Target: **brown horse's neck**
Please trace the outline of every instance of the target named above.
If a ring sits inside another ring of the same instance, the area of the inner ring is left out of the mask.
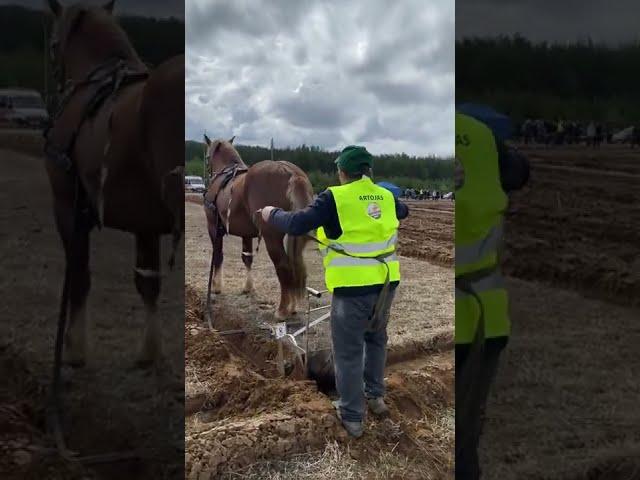
[[[65,66],[67,79],[77,82],[84,80],[92,71],[109,61],[117,58],[125,60],[131,67],[142,69],[146,68],[131,45],[124,31],[118,26],[110,15],[88,12],[79,29],[70,39],[65,54]]]

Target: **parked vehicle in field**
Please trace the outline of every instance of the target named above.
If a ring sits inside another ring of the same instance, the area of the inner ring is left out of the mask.
[[[44,102],[40,93],[34,90],[24,89],[0,89],[0,110],[3,124],[17,127],[28,128],[43,128],[48,124],[49,116]]]
[[[202,178],[198,176],[185,176],[185,191],[189,192],[202,193],[206,192],[206,187]]]

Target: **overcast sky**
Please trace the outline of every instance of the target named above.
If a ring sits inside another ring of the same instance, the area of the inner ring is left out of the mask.
[[[456,0],[456,38],[473,35],[478,36],[519,33],[533,41],[570,42],[590,38],[595,42],[613,45],[640,39],[640,30],[638,22],[640,6],[636,0],[490,0]]]
[[[237,136],[238,143],[267,146],[272,136],[276,146],[318,145],[330,149],[339,149],[349,144],[363,144],[373,153],[405,152],[412,155],[449,155],[453,154],[454,98],[454,0],[444,0],[391,2],[387,0],[347,1],[314,1],[186,0],[187,55],[186,102],[187,113],[186,138],[201,140],[204,129],[212,137]]]
[[[115,14],[123,14],[162,18],[167,17],[184,18],[184,0],[116,0],[115,9]],[[46,4],[46,0],[0,0],[0,5],[18,5],[39,10],[43,10]],[[76,0],[60,0],[61,5],[70,5],[78,3],[83,3],[89,5],[105,5],[109,0],[83,0],[80,2]]]

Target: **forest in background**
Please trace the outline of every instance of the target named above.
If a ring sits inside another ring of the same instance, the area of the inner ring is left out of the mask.
[[[422,188],[448,192],[453,190],[453,176],[454,164],[453,159],[443,159],[435,157],[416,157],[403,154],[374,156],[374,167],[373,171],[375,181],[388,181],[404,188]],[[320,192],[330,186],[337,184],[336,168],[334,162],[340,153],[323,150],[319,147],[302,145],[294,148],[274,148],[274,160],[285,160],[297,165],[305,171],[310,179],[316,192]],[[185,141],[185,150],[186,175],[194,175],[203,176],[203,169],[204,143],[193,141]],[[271,158],[271,153],[269,148],[254,146],[235,145],[244,162],[249,165]]]
[[[488,38],[469,38],[456,41],[456,103],[470,102],[487,104],[519,121],[526,118],[567,119],[582,121],[596,120],[622,126],[637,123],[640,118],[640,43],[612,46],[597,44],[588,40],[568,44],[534,43],[519,35]]]
[[[50,32],[51,16],[43,7],[43,11],[39,11],[17,6],[0,6],[0,29],[3,41],[0,45],[0,88],[20,86],[22,88],[32,88],[44,93],[45,87],[45,58],[48,59],[48,52],[44,53],[45,39],[45,31]],[[173,56],[184,53],[184,23],[177,19],[159,19],[143,17],[116,15],[120,24],[125,31],[141,58],[152,67]],[[50,89],[54,85],[49,78]]]

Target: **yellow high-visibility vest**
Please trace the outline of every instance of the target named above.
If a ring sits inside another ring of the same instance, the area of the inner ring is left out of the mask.
[[[391,254],[384,259],[389,269],[389,281],[398,281],[400,277],[399,262],[395,254],[399,221],[396,216],[395,201],[391,191],[374,184],[370,178],[363,175],[362,179],[341,186],[329,187],[335,202],[342,233],[338,239],[328,239],[322,227],[317,230],[317,238],[325,245],[318,245],[322,254],[327,290],[332,291],[338,287],[351,287],[384,284],[387,274],[387,267],[372,257],[384,254]],[[331,249],[327,245],[346,252],[351,256],[342,254]]]
[[[503,278],[499,270],[498,253],[502,239],[503,214],[507,206],[507,197],[501,186],[497,147],[493,134],[486,125],[468,116],[456,112],[456,161],[460,163],[464,173],[463,185],[456,189],[455,222],[455,279],[464,278],[472,279],[469,284],[478,298],[456,287],[455,308],[455,344],[468,344],[473,342],[480,315],[479,298],[484,314],[484,339],[510,335],[510,323],[508,313],[508,300]]]

